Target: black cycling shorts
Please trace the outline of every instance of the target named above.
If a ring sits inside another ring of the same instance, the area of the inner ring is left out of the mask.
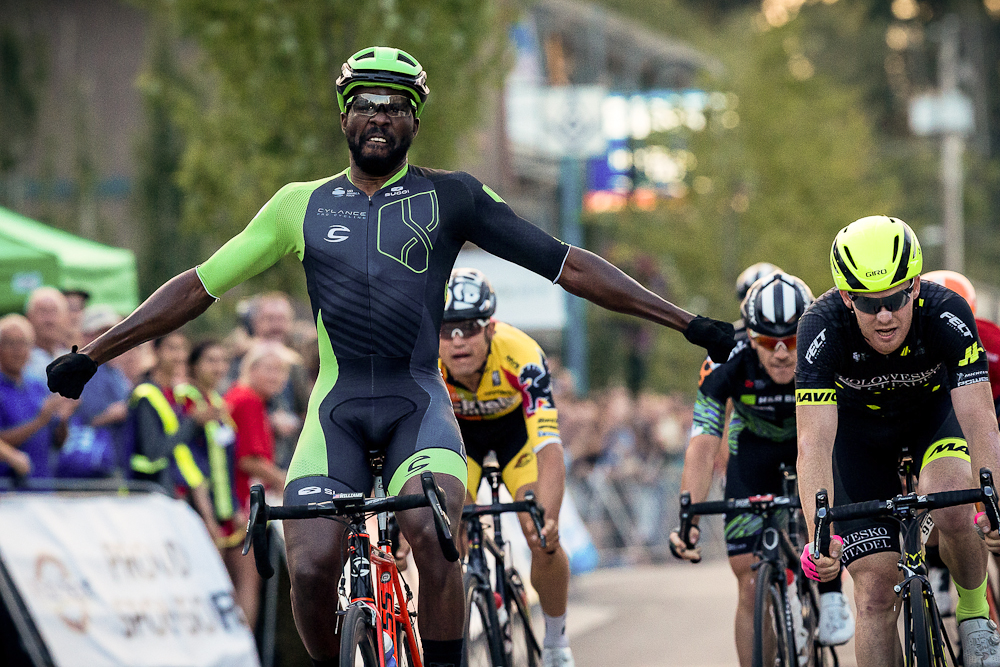
[[[944,456],[957,456],[968,460],[968,449],[950,401],[946,398],[914,411],[907,419],[886,420],[872,415],[849,411],[840,411],[833,453],[834,465],[834,506],[872,500],[886,500],[903,492],[897,467],[906,446],[918,469],[928,460]],[[885,517],[834,522],[833,530],[844,539],[843,561],[845,565],[865,556],[881,552],[900,552],[899,523]]]
[[[738,434],[736,453],[730,456],[727,467],[725,493],[725,498],[744,498],[755,495],[773,494],[779,496],[782,492],[783,475],[780,470],[780,465],[796,466],[797,450],[795,439],[779,443],[765,439],[745,429]],[[728,556],[734,556],[754,551],[763,529],[763,519],[758,515],[752,514],[726,513],[725,518],[725,536]]]
[[[311,397],[309,411],[318,410],[318,425],[303,430],[291,462],[284,497],[285,505],[298,505],[322,501],[324,496],[345,492],[370,493],[374,479],[369,464],[369,450],[383,453],[383,483],[388,495],[397,495],[404,482],[426,470],[459,478],[464,485],[467,475],[464,447],[448,393],[443,380],[437,371],[421,373],[410,368],[408,360],[372,356],[341,361],[336,382],[328,391],[322,388]]]

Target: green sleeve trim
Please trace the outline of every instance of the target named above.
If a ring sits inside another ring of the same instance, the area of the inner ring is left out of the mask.
[[[304,255],[304,243],[303,223],[310,196],[315,189],[334,177],[310,182],[287,184],[265,204],[242,232],[231,239],[199,267],[197,271],[207,292],[217,298],[236,285],[258,274],[271,266],[284,256],[294,252],[301,261]]]
[[[422,449],[415,453],[402,462],[397,468],[387,488],[388,495],[393,496],[398,495],[402,487],[409,479],[426,471],[430,471],[436,474],[444,474],[453,476],[460,480],[464,488],[467,483],[468,467],[465,458],[453,450],[441,448]]]
[[[309,399],[302,430],[289,465],[285,484],[300,478],[313,475],[328,476],[329,471],[325,436],[320,420],[319,414],[322,401],[332,391],[339,374],[339,365],[327,331],[323,322],[323,315],[321,309],[317,314],[317,326],[320,367],[317,379]]]
[[[494,200],[499,203],[506,203],[500,196],[487,185],[483,184],[482,187],[485,192]]]

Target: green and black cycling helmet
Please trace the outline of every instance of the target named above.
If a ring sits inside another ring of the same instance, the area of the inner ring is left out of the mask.
[[[830,259],[832,272],[836,287],[843,291],[869,293],[887,290],[903,283],[918,275],[922,269],[922,252],[916,236],[912,229],[901,219],[880,215],[858,219],[842,229],[833,242]]]
[[[476,268],[457,268],[452,271],[446,288],[445,303],[443,321],[450,322],[474,319],[487,320],[496,312],[496,295],[490,283],[484,274]]]
[[[767,262],[758,262],[746,268],[738,277],[736,283],[736,290],[737,300],[742,302],[746,295],[751,285],[759,279],[764,277],[776,271],[782,271],[779,267]]]
[[[351,99],[351,90],[359,86],[387,87],[404,91],[410,94],[413,99],[415,117],[419,119],[430,90],[426,83],[427,75],[417,60],[404,51],[395,48],[375,46],[365,48],[352,55],[342,67],[342,72],[336,83],[337,99],[341,112],[345,112]]]
[[[749,331],[760,335],[778,338],[782,338],[796,334],[798,321],[807,307],[814,299],[812,292],[802,280],[792,275],[780,271],[776,271],[758,280],[752,284],[741,305],[741,315]]]

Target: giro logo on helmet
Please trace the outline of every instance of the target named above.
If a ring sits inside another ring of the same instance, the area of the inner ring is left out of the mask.
[[[881,269],[879,270],[868,271],[866,274],[866,277],[871,277],[879,275],[883,275],[889,272],[885,269]]]

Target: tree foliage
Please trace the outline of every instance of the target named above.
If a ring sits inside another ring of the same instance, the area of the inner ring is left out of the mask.
[[[589,227],[595,243],[627,258],[650,257],[659,265],[667,296],[688,309],[722,319],[735,319],[738,313],[732,287],[740,270],[757,261],[769,261],[804,279],[818,295],[833,285],[829,267],[829,248],[837,231],[856,218],[875,213],[898,211],[901,200],[899,183],[877,143],[877,127],[864,102],[868,89],[841,76],[847,68],[863,66],[841,51],[839,33],[852,40],[858,50],[877,48],[874,32],[867,29],[862,11],[840,4],[805,8],[797,20],[777,29],[763,29],[752,12],[735,12],[713,33],[696,42],[696,47],[723,60],[723,74],[704,82],[704,89],[725,92],[730,102],[724,112],[711,114],[707,130],[682,137],[696,161],[689,168],[687,195],[661,204],[652,212],[634,210],[590,218]],[[657,388],[693,391],[695,373],[703,355],[670,332],[656,331],[651,349],[649,384]],[[610,337],[621,330],[601,324],[612,317],[594,310],[595,349],[612,349]],[[595,355],[594,378],[608,377],[618,365],[612,355]]]

